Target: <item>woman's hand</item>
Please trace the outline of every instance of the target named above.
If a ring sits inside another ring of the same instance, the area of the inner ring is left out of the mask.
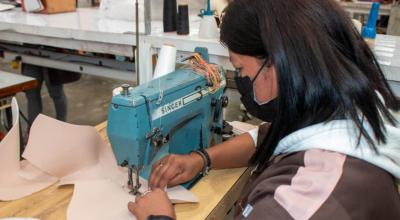
[[[188,155],[177,155],[171,154],[163,158],[159,161],[153,165],[151,173],[149,180],[149,185],[151,189],[159,188],[163,189],[168,186],[174,186],[188,181],[195,177],[203,169],[204,163],[203,158],[199,155],[195,153],[192,153]]]
[[[169,199],[166,192],[160,189],[156,189],[142,196],[136,196],[135,202],[129,202],[128,207],[129,211],[139,220],[144,220],[151,215],[162,216],[168,216],[175,220],[175,213],[172,204]]]

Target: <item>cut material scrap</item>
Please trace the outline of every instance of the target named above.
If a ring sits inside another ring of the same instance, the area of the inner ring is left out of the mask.
[[[58,180],[55,178],[50,176],[36,168],[26,161],[20,162],[20,155],[19,116],[19,108],[16,99],[12,98],[12,106],[13,126],[6,136],[0,143],[0,201],[9,201],[18,199],[32,194],[54,184]]]

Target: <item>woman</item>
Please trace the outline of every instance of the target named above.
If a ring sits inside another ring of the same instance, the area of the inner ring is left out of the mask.
[[[239,71],[236,81],[243,103],[251,114],[271,123],[268,133],[255,147],[255,139],[250,132],[208,149],[205,153],[194,152],[189,155],[171,155],[163,159],[154,167],[150,179],[150,186],[154,189],[178,184],[187,181],[203,170],[208,164],[205,155],[209,155],[212,169],[221,169],[253,165],[255,169],[239,203],[237,219],[400,219],[400,199],[395,181],[400,179],[400,127],[396,118],[391,112],[399,111],[399,104],[388,85],[374,56],[338,3],[333,0],[235,0],[227,7],[221,28],[221,42],[229,48],[231,62]],[[141,220],[152,215],[165,216],[159,219],[171,219],[175,217],[172,207],[163,191],[156,190],[128,204],[129,210]]]

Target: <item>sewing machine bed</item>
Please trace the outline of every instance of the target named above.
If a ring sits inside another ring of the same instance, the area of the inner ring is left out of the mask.
[[[216,170],[212,170],[209,175],[201,179],[191,190],[199,199],[201,203],[195,204],[183,204],[175,205],[175,209],[177,214],[177,219],[189,219],[193,220],[212,219],[223,219],[238,198],[242,188],[246,182],[249,176],[249,170],[245,168],[238,169]],[[42,220],[49,220],[56,219],[61,220],[66,219],[67,208],[72,197],[73,191],[73,186],[65,186],[61,187],[51,186],[51,187],[19,200],[8,202],[0,202],[0,218],[7,217],[31,217],[38,218]],[[108,138],[106,132],[107,123],[105,122],[96,127],[104,140],[108,143]]]

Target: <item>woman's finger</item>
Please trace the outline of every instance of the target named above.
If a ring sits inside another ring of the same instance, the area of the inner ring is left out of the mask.
[[[153,165],[149,180],[149,185],[152,189],[155,184],[155,183],[159,178],[161,169],[167,164],[164,161],[164,159],[162,159],[154,165]]]
[[[129,202],[128,204],[128,208],[131,213],[135,215],[137,212],[137,208],[138,210],[137,205],[137,204],[133,202]]]
[[[166,164],[159,167],[159,168],[155,170],[155,175],[153,180],[152,181],[151,186],[150,184],[151,189],[158,188],[159,186],[159,184],[164,173],[168,171],[167,170],[171,167],[170,166],[169,164]]]
[[[137,195],[135,198],[135,203],[138,203],[142,196],[141,195]]]
[[[164,189],[172,179],[176,178],[179,174],[180,176],[182,172],[181,170],[178,166],[174,165],[176,166],[172,166],[167,170],[163,173],[158,184],[158,187],[162,189]]]
[[[183,183],[188,181],[190,179],[188,179],[189,177],[185,174],[185,170],[183,169],[179,171],[179,175],[177,175],[168,182],[167,185],[168,187],[172,187]]]

